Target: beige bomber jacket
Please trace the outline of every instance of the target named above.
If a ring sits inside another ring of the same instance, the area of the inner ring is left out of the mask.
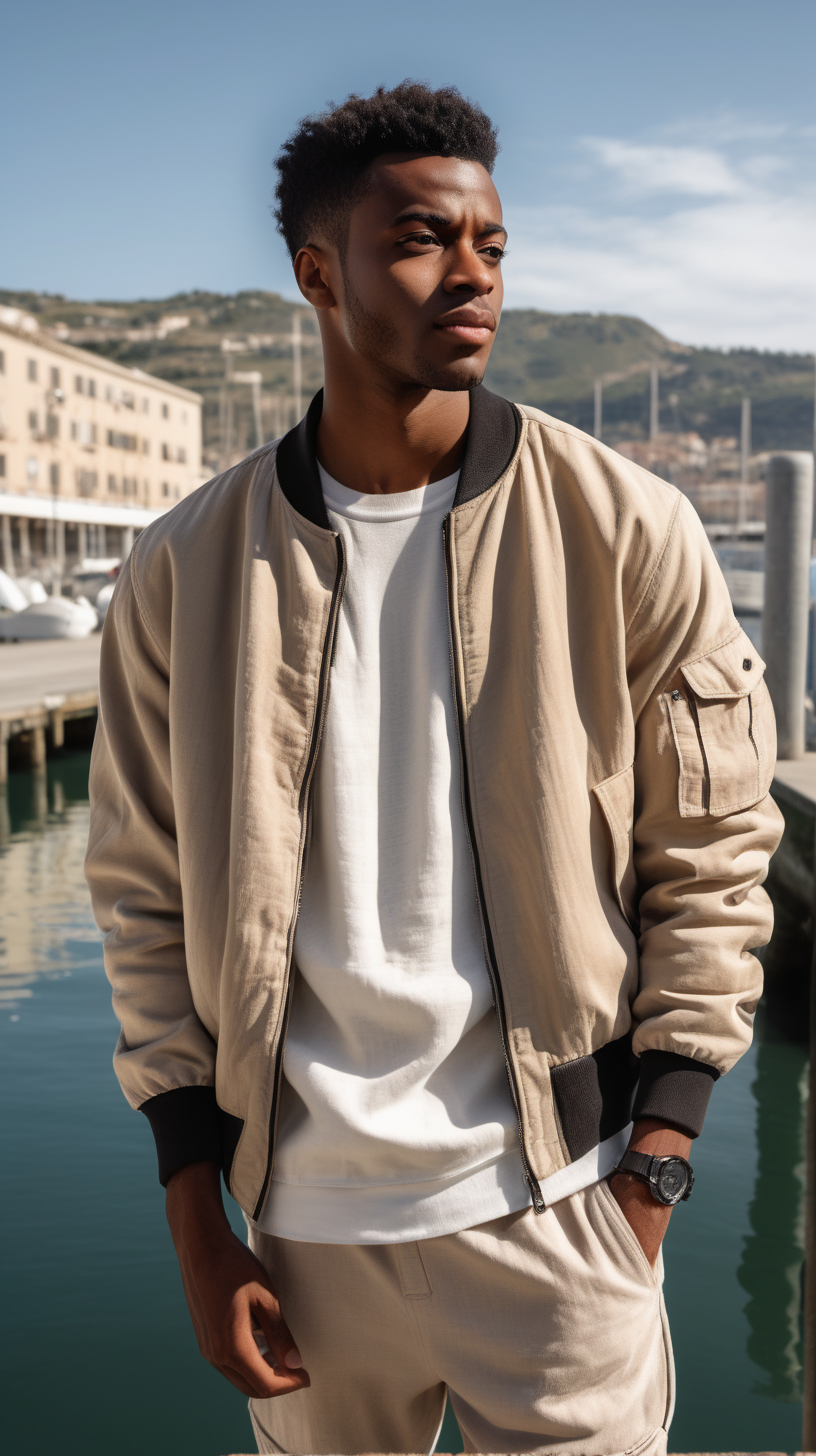
[[[479,389],[473,392],[466,452],[444,535],[453,682],[460,737],[463,799],[484,941],[532,1203],[543,1209],[540,1180],[586,1155],[635,1116],[657,1116],[697,1136],[713,1083],[748,1047],[762,973],[751,951],[767,941],[773,917],[762,883],[783,822],[768,793],[775,761],[775,727],[759,655],[734,618],[724,582],[694,510],[675,489],[565,424]],[[161,1180],[194,1160],[221,1160],[231,1191],[248,1215],[259,1215],[270,1181],[311,786],[331,684],[331,658],[346,569],[340,539],[330,528],[315,464],[321,395],[297,428],[192,495],[142,533],[116,587],[103,634],[99,723],[91,771],[92,817],[87,872],[121,1030],[114,1065],[129,1102],[147,1113],[157,1142]]]

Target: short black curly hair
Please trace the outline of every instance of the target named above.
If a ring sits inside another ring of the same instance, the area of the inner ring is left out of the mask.
[[[349,212],[364,190],[364,171],[380,155],[396,152],[420,152],[478,162],[491,174],[498,151],[497,131],[483,110],[452,86],[435,90],[420,82],[406,80],[390,90],[381,87],[368,99],[352,94],[342,104],[305,118],[282,146],[275,163],[278,172],[275,217],[292,259],[319,229],[333,241],[342,242]]]

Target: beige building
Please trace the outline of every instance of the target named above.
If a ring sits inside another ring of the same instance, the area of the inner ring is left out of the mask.
[[[0,313],[0,564],[8,571],[61,576],[66,567],[88,556],[122,555],[132,543],[134,533],[201,484],[201,396],[137,370],[128,369],[38,331],[36,320],[15,309],[1,308]]]

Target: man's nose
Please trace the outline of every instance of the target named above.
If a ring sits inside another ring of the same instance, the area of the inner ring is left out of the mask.
[[[491,270],[479,254],[475,252],[469,243],[463,241],[456,247],[450,268],[444,279],[444,287],[447,292],[467,291],[483,296],[489,295],[495,287],[495,279]]]

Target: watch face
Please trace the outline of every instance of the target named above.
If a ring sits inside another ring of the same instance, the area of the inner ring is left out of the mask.
[[[689,1188],[690,1178],[688,1166],[683,1159],[670,1157],[663,1162],[658,1172],[656,1181],[658,1195],[661,1201],[668,1205],[674,1205],[683,1198]]]

